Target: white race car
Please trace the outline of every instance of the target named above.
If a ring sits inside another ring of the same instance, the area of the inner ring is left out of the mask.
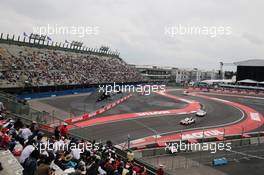
[[[202,110],[198,110],[196,113],[196,116],[201,117],[203,117],[207,114],[206,111]]]
[[[191,117],[189,119],[188,117],[180,121],[180,124],[183,125],[189,125],[195,123],[195,119]]]
[[[189,92],[185,90],[186,91],[183,91],[184,96],[185,95],[188,95],[189,93]]]

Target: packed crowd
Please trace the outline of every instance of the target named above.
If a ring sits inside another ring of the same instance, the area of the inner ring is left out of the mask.
[[[135,163],[133,153],[128,152],[126,159],[120,157],[116,154],[115,149],[110,140],[105,143],[107,144],[97,143],[94,141],[87,141],[74,137],[70,137],[68,131],[68,127],[66,123],[62,126],[54,128],[54,134],[44,134],[40,129],[38,124],[34,121],[28,126],[19,119],[15,120],[2,118],[0,120],[0,149],[9,149],[13,154],[19,158],[19,162],[24,167],[23,174],[26,175],[50,175],[59,174],[58,171],[65,174],[78,175],[84,174],[87,175],[147,175],[146,168]],[[163,175],[164,173],[161,167],[158,171],[158,175]]]
[[[55,50],[42,49],[20,46],[0,44],[0,62],[1,64],[0,81],[4,81],[8,85],[25,85],[25,84],[33,86],[58,85],[67,84],[95,84],[102,83],[125,82],[138,82],[143,80],[140,74],[134,69],[128,66],[122,59],[114,57],[93,55]]]

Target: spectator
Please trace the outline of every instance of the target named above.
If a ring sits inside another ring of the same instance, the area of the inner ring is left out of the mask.
[[[25,161],[23,165],[24,169],[23,171],[23,175],[34,175],[37,169],[37,165],[40,154],[38,150],[34,150],[30,155]]]
[[[31,139],[38,135],[39,129],[38,125],[36,121],[33,121],[30,126],[31,127],[29,127],[32,134],[30,138],[28,139]]]
[[[23,144],[24,146],[25,141],[29,140],[28,139],[32,134],[31,130],[30,130],[28,125],[25,126],[24,124],[24,127],[19,130],[18,134],[19,140],[22,146]]]
[[[0,104],[0,115],[2,115],[4,113],[5,109],[4,105],[1,101]]]
[[[158,172],[157,170],[157,175],[164,175],[163,165],[161,165],[163,164],[159,165]]]
[[[52,173],[52,171],[55,171],[51,169],[50,166],[53,160],[54,160],[54,156],[53,153],[49,152],[44,158],[44,161],[40,163],[35,173],[33,174],[36,175],[48,175]]]
[[[55,126],[54,135],[56,140],[59,140],[60,138],[60,131],[58,125],[56,128]]]
[[[23,127],[23,122],[22,124],[20,117],[19,120],[18,118],[16,122],[15,120],[14,127],[17,131],[18,130]]]
[[[8,148],[9,144],[11,140],[11,139],[7,133],[8,133],[9,129],[7,128],[3,128],[2,131],[2,141],[1,146],[5,148]]]
[[[19,154],[19,143],[17,148],[13,148],[16,155],[20,155],[19,161],[23,166],[25,168],[23,173],[32,175],[43,174],[53,175],[54,171],[50,167],[51,163],[55,156],[54,164],[61,168],[64,173],[73,174],[102,175],[146,175],[146,168],[136,165],[133,160],[133,156],[128,156],[129,161],[123,160],[115,154],[115,149],[111,141],[109,141],[105,144],[99,144],[96,146],[96,141],[91,141],[93,142],[78,139],[74,137],[72,138],[62,137],[56,140],[54,135],[47,140],[44,139],[44,133],[38,132],[37,136],[33,138],[28,140],[25,145]],[[2,134],[2,139],[4,134],[11,139],[11,143],[12,141],[16,146],[16,142],[19,137],[14,137],[8,130],[10,127],[16,130],[14,127],[16,123],[21,123],[24,127],[24,124],[20,121],[16,121],[8,123],[5,128],[1,130],[0,135]],[[164,173],[163,169],[159,169],[159,175],[163,175]],[[45,147],[41,147],[43,151],[39,151],[39,145],[43,145]],[[20,135],[24,132],[25,127],[20,130]],[[8,141],[4,144],[9,146],[10,149],[10,141]],[[52,145],[44,145],[49,143],[52,143]],[[88,148],[87,145],[94,145]],[[5,146],[5,150],[9,147]],[[128,154],[133,155],[132,152]],[[39,162],[37,167],[37,161]]]
[[[24,162],[30,155],[35,149],[34,145],[35,143],[35,141],[34,140],[30,140],[27,144],[27,147],[26,145],[22,152],[20,158],[20,160],[19,160],[22,165]]]
[[[30,86],[57,85],[67,84],[65,85],[74,84],[87,84],[110,83],[117,82],[115,83],[130,82],[141,82],[144,80],[139,72],[129,66],[121,59],[111,56],[101,56],[93,54],[77,53],[66,51],[52,51],[48,49],[43,49],[21,46],[20,47],[12,45],[11,48],[4,44],[0,44],[0,48],[7,50],[6,55],[0,57],[0,60],[3,64],[4,71],[1,71],[1,80],[4,81],[3,85],[10,86]]]
[[[64,123],[60,130],[60,135],[64,137],[67,137],[68,131],[67,125],[69,124],[65,123]]]

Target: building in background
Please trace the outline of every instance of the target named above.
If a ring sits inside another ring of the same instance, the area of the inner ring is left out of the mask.
[[[139,73],[147,80],[151,82],[160,82],[167,83],[173,81],[172,76],[172,67],[168,67],[145,65],[130,65],[130,67],[136,68]]]
[[[173,67],[163,66],[140,65],[139,65],[129,65],[132,67],[137,69],[145,79],[150,81],[153,82],[172,83],[181,84],[186,84],[192,82],[199,82],[203,80],[219,79],[220,78],[219,71],[213,71],[215,70],[210,71],[200,70],[196,68],[192,69],[186,69]]]
[[[237,62],[233,63],[237,66],[237,75],[236,80],[238,81],[248,79],[260,82],[263,82],[264,80],[264,59],[252,59],[250,60],[249,60]]]

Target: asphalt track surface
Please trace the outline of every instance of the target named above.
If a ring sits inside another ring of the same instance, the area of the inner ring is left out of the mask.
[[[125,101],[120,105],[118,105],[110,110],[96,116],[96,117],[113,115],[116,114],[130,113],[135,112],[143,112],[157,110],[175,109],[179,109],[184,108],[187,104],[183,102],[174,100],[163,96],[153,93],[146,96],[140,96],[136,94],[129,98],[129,100]],[[91,112],[95,111],[105,105],[114,102],[113,100],[108,100],[101,102],[96,103],[97,95],[93,93],[94,94],[85,94],[82,96],[76,96],[68,97],[70,96],[65,97],[53,98],[38,100],[41,102],[55,107],[61,110],[79,115],[83,114],[85,112]]]
[[[185,107],[187,104],[181,101],[176,101],[172,99],[159,95],[155,93],[151,93],[153,94],[141,96],[136,94],[132,94],[134,95],[126,101],[110,110],[105,112],[100,116],[106,116],[110,115],[126,113],[143,112],[162,110],[176,109],[180,109]]]
[[[225,124],[239,120],[243,114],[240,110],[236,108],[218,101],[203,98],[194,96],[187,96],[182,94],[183,91],[172,91],[167,93],[183,98],[200,102],[207,112],[207,116],[203,118],[197,118],[197,122],[193,125],[187,126],[178,125],[180,120],[188,116],[194,116],[194,114],[174,115],[149,116],[126,120],[80,128],[75,128],[70,131],[73,132],[84,137],[99,140],[111,140],[116,144],[125,142],[129,134],[132,140],[141,138],[157,134],[171,133],[178,132],[185,129],[194,129],[200,127],[211,127],[218,125]],[[105,113],[104,116],[117,114],[139,112],[147,111],[164,110],[174,108],[184,108],[186,104],[182,102],[172,100],[154,93],[152,97],[140,96],[135,96],[111,110]],[[263,160],[243,158],[237,162],[230,162],[228,165],[220,167],[214,167],[214,169],[219,171],[221,175],[242,174],[242,175],[253,174],[255,175],[262,174],[263,170]],[[242,104],[254,109],[263,115],[264,113],[264,99],[258,99],[219,95],[207,93],[202,93],[204,95],[234,102]],[[244,148],[246,151],[259,156],[264,154],[263,147],[259,151],[254,147],[252,148]],[[194,160],[201,155],[190,154],[186,157]],[[199,174],[200,170],[193,168],[193,174]],[[210,164],[211,159],[205,160],[205,166]],[[190,174],[190,171],[186,169],[183,174]],[[208,169],[204,169],[204,172],[210,173]],[[181,173],[178,170],[176,174]],[[245,150],[237,150],[243,152]]]
[[[220,94],[221,95],[217,95],[208,93],[203,93],[204,95],[209,96],[210,96],[226,100],[233,101],[238,103],[243,104],[254,109],[264,115],[264,97],[258,98],[260,99],[254,98],[254,96],[250,96],[251,98],[238,97],[224,96]]]
[[[219,98],[225,100],[233,101],[238,103],[243,104],[254,109],[260,113],[264,116],[264,98],[263,96],[258,99],[257,99],[252,96],[250,96],[254,98],[234,97],[218,95],[214,95],[208,94],[205,93],[205,95],[214,97]],[[262,124],[262,126],[255,130],[256,131],[260,130],[262,131],[264,130],[264,126]],[[248,96],[247,94],[246,96]]]
[[[231,106],[222,103],[217,101],[204,99],[199,97],[188,96],[182,95],[182,91],[173,91],[168,93],[170,94],[187,99],[197,101],[201,103],[207,112],[207,116],[203,118],[198,118],[195,124],[187,126],[183,126],[179,125],[180,120],[188,116],[194,116],[194,114],[178,115],[167,115],[148,117],[133,119],[126,120],[86,127],[74,129],[70,131],[73,132],[84,137],[103,141],[108,140],[112,140],[116,144],[122,143],[127,140],[129,134],[131,140],[139,139],[147,136],[164,134],[164,133],[177,131],[178,132],[182,130],[187,129],[202,127],[211,127],[211,126],[229,123],[240,119],[242,115],[241,111]],[[146,110],[152,111],[157,110],[157,105],[149,105],[157,102],[152,102],[152,99],[166,98],[154,93],[155,98],[145,98],[145,96],[139,96],[134,100],[129,99],[124,103],[119,105],[119,108],[125,108],[127,112],[135,112],[134,105],[138,105],[138,101],[141,101],[142,105],[139,105],[137,111],[145,111],[144,109],[147,103],[148,109]],[[115,114],[123,112],[117,108],[115,108]],[[165,99],[171,102],[169,98]]]

